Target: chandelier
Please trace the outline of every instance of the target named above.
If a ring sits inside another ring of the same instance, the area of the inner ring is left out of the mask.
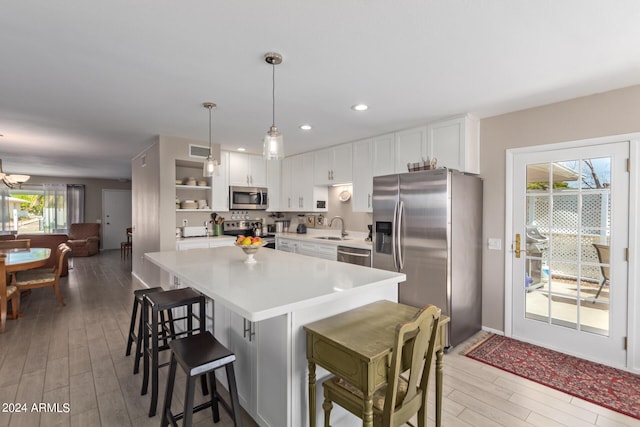
[[[30,179],[30,175],[12,174],[6,174],[3,170],[2,165],[2,161],[0,158],[0,178],[4,184],[8,187],[13,189],[17,187],[20,188],[22,184]]]

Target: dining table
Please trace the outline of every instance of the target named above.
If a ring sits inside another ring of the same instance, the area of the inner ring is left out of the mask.
[[[372,395],[374,391],[387,383],[387,368],[393,347],[396,327],[400,323],[410,320],[417,312],[419,308],[384,300],[382,300],[311,323],[304,326],[307,337],[308,380],[309,394],[309,426],[316,427],[316,365],[347,381],[361,391],[366,400],[363,410],[363,427],[373,427]],[[435,370],[436,389],[435,410],[436,427],[440,427],[442,423],[443,377],[443,354],[446,342],[447,326],[450,318],[441,314],[434,349],[436,355]]]
[[[5,263],[7,273],[14,273],[18,271],[22,271],[41,267],[46,264],[51,254],[51,249],[47,248],[32,248],[28,249],[24,248],[16,248],[12,249],[0,249],[0,254],[6,254]]]
[[[51,254],[51,249],[47,248],[12,248],[10,249],[0,249],[0,254],[5,254],[5,265],[6,273],[12,275],[17,272],[42,267],[46,264]],[[23,316],[22,312],[13,313],[7,318],[16,319]]]

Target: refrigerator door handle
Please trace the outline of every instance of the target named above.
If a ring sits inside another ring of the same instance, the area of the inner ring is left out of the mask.
[[[397,248],[396,248],[398,263],[398,271],[401,271],[403,269],[404,265],[401,242],[402,242],[401,229],[402,231],[402,222],[404,215],[404,201],[399,201],[399,207],[397,215],[397,221],[396,242]]]
[[[399,272],[399,266],[397,256],[397,237],[398,231],[397,233],[398,217],[398,202],[396,202],[394,206],[393,220],[392,227],[392,256],[394,263],[395,270]]]

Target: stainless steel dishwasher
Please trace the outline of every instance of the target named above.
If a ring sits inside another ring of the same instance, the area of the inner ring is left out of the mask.
[[[371,267],[371,249],[365,249],[342,246],[337,246],[337,261],[349,263],[364,266]]]

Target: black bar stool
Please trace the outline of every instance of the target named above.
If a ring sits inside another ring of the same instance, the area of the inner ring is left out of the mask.
[[[145,395],[148,390],[149,376],[151,376],[151,397],[149,417],[154,416],[156,412],[158,393],[158,371],[160,367],[167,366],[169,362],[159,364],[159,352],[168,349],[170,344],[159,346],[160,337],[158,332],[161,321],[160,316],[163,311],[185,306],[187,313],[181,317],[173,317],[172,325],[181,320],[186,320],[186,330],[179,332],[171,331],[170,338],[174,339],[184,336],[190,336],[196,333],[204,333],[206,321],[205,312],[205,296],[190,288],[182,288],[165,291],[144,294],[143,300],[144,334],[143,338],[144,344],[144,366],[142,390],[141,394]],[[208,394],[206,380],[203,376],[202,381],[203,394]],[[194,304],[199,305],[199,315],[194,314]],[[198,326],[194,328],[193,319],[198,319]]]
[[[218,404],[219,402],[233,419],[235,427],[241,427],[242,424],[233,363],[236,359],[235,354],[218,342],[210,332],[200,334],[171,341],[169,345],[172,351],[162,418],[161,426],[176,425],[176,420],[183,419],[183,427],[191,426],[193,413],[211,407],[213,414],[213,420],[216,424],[220,419]],[[183,412],[175,415],[171,411],[171,405],[177,365],[178,363],[186,374],[187,378]],[[199,405],[194,408],[194,401],[195,381],[197,377],[206,378],[204,374],[208,374],[211,390],[211,396],[210,401]],[[230,405],[219,395],[216,386],[215,370],[224,367],[226,371],[230,398]]]
[[[133,342],[136,342],[135,358],[133,374],[139,373],[139,365],[143,355],[143,348],[142,341],[144,325],[142,311],[143,298],[145,294],[162,291],[163,287],[154,287],[135,290],[127,345],[126,350],[126,356],[130,356]],[[161,311],[161,322],[163,328],[170,327],[170,333],[163,329],[163,336],[164,344],[168,345],[167,337],[171,333],[175,333],[173,326],[173,319],[170,310],[168,313],[169,320],[164,319],[165,313]],[[140,308],[140,315],[138,319],[138,308]],[[136,323],[138,324],[137,333],[135,329]]]

